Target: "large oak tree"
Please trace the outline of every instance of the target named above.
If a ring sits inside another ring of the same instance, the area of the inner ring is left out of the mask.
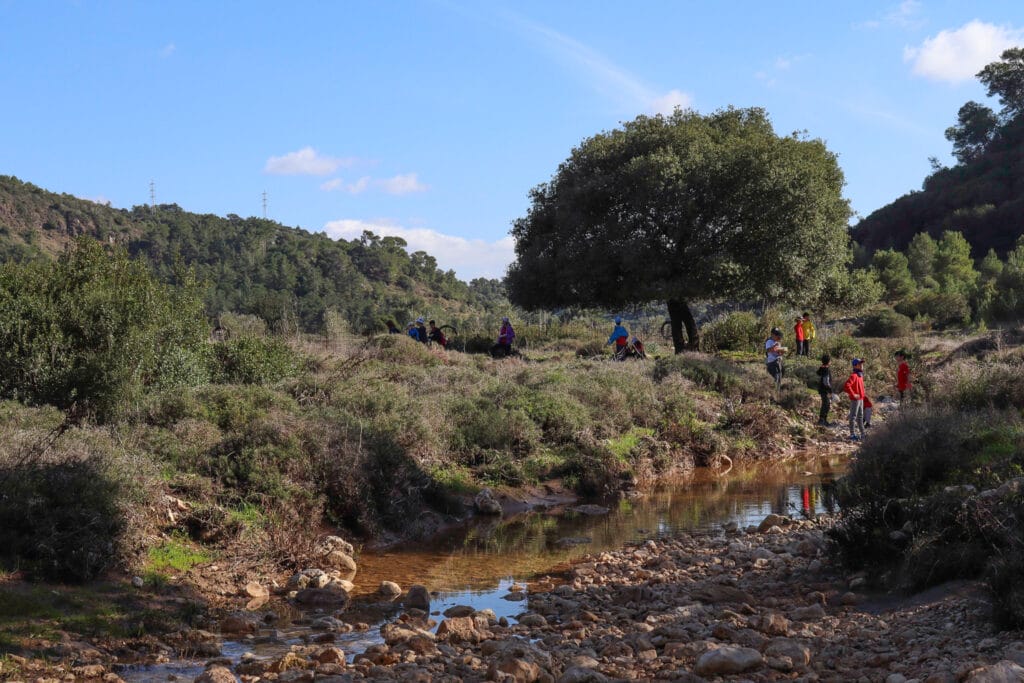
[[[683,326],[691,347],[699,342],[690,302],[727,298],[803,300],[819,293],[829,274],[848,260],[847,221],[851,211],[841,192],[845,180],[835,158],[822,141],[799,135],[777,136],[764,110],[731,108],[706,115],[677,109],[671,116],[642,117],[583,141],[559,167],[552,180],[533,189],[528,214],[513,224],[517,258],[507,273],[511,299],[527,309],[571,305],[614,307],[660,300],[667,301],[676,353],[684,349]]]

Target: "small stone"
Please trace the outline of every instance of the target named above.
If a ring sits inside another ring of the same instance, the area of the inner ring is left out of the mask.
[[[763,665],[763,657],[758,651],[751,648],[728,646],[723,646],[716,649],[709,650],[698,658],[694,672],[702,676],[736,674],[751,670]]]
[[[429,591],[423,585],[412,585],[409,589],[404,598],[404,604],[407,608],[420,609],[429,613],[430,607],[430,598]]]
[[[378,593],[386,597],[396,597],[401,595],[402,591],[399,584],[387,580],[381,582]]]
[[[143,578],[139,576],[133,576],[131,580],[132,586],[136,588],[142,588],[145,583]]]

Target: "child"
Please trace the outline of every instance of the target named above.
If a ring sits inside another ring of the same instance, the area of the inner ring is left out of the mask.
[[[796,340],[796,355],[806,355],[804,349],[804,341],[805,339],[803,325],[803,317],[797,317],[794,327],[794,332]]]
[[[849,416],[850,441],[856,441],[864,439],[864,405],[865,391],[862,376],[863,361],[855,357],[851,362],[852,370],[850,375],[843,387],[851,402]],[[855,423],[858,428],[859,436],[855,433]]]
[[[811,343],[816,338],[816,329],[807,312],[804,312],[802,317],[803,319],[802,326],[804,335],[803,350],[803,355],[809,356]]]
[[[818,378],[818,390],[821,400],[821,405],[818,423],[819,426],[833,426],[828,420],[833,390],[832,389],[830,369],[830,356],[824,353],[821,358],[821,365],[817,371]]]
[[[783,362],[783,356],[787,350],[781,343],[782,333],[779,328],[772,328],[770,338],[765,341],[766,367],[767,371],[772,377],[776,386],[776,391],[781,391],[781,385],[784,373]]]
[[[901,350],[895,354],[898,362],[897,375],[897,382],[896,386],[901,406],[905,397],[908,395],[911,388],[910,375],[910,369],[907,360],[907,355],[905,351]]]

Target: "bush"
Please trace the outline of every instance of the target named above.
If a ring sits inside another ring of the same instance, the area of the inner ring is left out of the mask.
[[[969,303],[965,295],[953,293],[926,292],[896,305],[896,311],[913,319],[924,318],[930,319],[934,327],[939,328],[954,326],[961,326],[969,323],[971,312]]]
[[[213,355],[213,374],[216,380],[224,383],[257,384],[273,383],[297,374],[301,365],[299,357],[285,342],[274,338],[250,337],[242,337],[229,340],[215,345]]]
[[[868,316],[861,327],[860,336],[889,338],[910,336],[913,325],[911,319],[890,309],[883,309]]]
[[[770,378],[755,379],[739,365],[719,358],[698,354],[683,354],[657,360],[654,367],[653,376],[656,381],[661,381],[674,374],[679,374],[698,385],[728,397],[741,398],[767,398],[770,393]]]
[[[832,359],[847,360],[851,360],[856,357],[863,357],[862,346],[853,338],[847,335],[842,335],[836,334],[830,336],[822,345],[821,349],[823,353],[828,353]]]
[[[944,408],[930,412],[914,411],[882,425],[863,446],[847,475],[838,483],[838,499],[842,510],[838,524],[829,532],[835,554],[848,568],[866,568],[876,577],[892,570],[893,582],[917,588],[952,578],[978,576],[989,558],[1001,547],[1021,542],[1019,525],[993,524],[991,511],[971,492],[989,489],[1018,474],[1024,464],[1024,423],[1018,413],[964,412],[957,408]],[[1015,538],[997,538],[1007,530]]]
[[[701,327],[701,350],[710,353],[718,351],[748,351],[757,350],[766,338],[761,322],[753,313],[741,311],[727,314]]]
[[[142,261],[131,260],[123,249],[107,250],[94,240],[83,238],[56,262],[34,261],[21,264],[7,263],[0,267],[0,397],[14,398],[31,403],[47,403],[66,409],[72,406],[107,422],[133,412],[148,388],[203,381],[202,359],[207,330],[199,288],[188,275],[184,287],[176,288],[158,282]]]
[[[18,467],[0,468],[0,556],[12,567],[24,561],[30,571],[48,580],[80,583],[92,580],[111,567],[118,557],[117,549],[126,521],[119,501],[126,486],[104,462],[96,457],[81,461],[56,463],[32,463]]]

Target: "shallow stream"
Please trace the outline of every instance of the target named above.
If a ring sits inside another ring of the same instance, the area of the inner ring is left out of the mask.
[[[692,479],[637,497],[607,503],[609,513],[597,515],[575,512],[572,505],[533,511],[507,519],[474,519],[426,543],[401,545],[384,552],[365,551],[359,556],[353,603],[342,616],[348,622],[364,621],[370,630],[338,634],[335,643],[350,657],[381,640],[378,626],[400,614],[398,605],[382,604],[372,596],[384,580],[394,581],[404,589],[413,584],[423,584],[433,592],[431,611],[442,611],[454,605],[469,605],[478,610],[487,608],[512,620],[526,609],[525,602],[506,599],[513,583],[523,584],[558,570],[582,555],[620,548],[627,543],[693,531],[714,531],[733,521],[741,527],[758,524],[768,513],[807,516],[836,511],[833,481],[846,465],[843,457],[809,457],[770,467],[736,471],[723,478],[699,471]],[[274,629],[242,641],[224,641],[222,655],[236,662],[248,651],[261,658],[279,656],[314,633],[307,622],[321,613],[300,613],[280,604]],[[205,661],[175,661],[157,666],[133,667],[119,673],[129,683],[153,683],[181,678],[187,680],[201,673]]]

